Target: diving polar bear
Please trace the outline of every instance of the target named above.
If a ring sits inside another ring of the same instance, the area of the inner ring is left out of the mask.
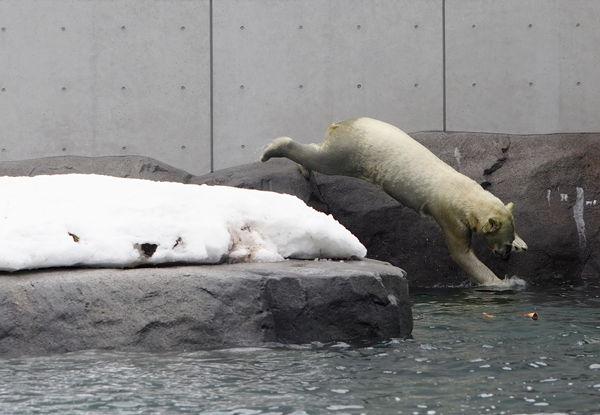
[[[482,234],[489,248],[497,255],[507,260],[512,251],[527,251],[527,244],[515,233],[515,224],[512,212],[513,204],[509,203],[505,206],[500,200],[471,179],[455,170],[437,157],[425,147],[394,126],[371,118],[357,118],[329,125],[326,140],[320,144],[300,144],[288,137],[280,137],[269,143],[261,157],[263,162],[275,157],[285,157],[301,165],[305,170],[312,170],[328,175],[339,175],[356,177],[373,183],[398,201],[423,215],[432,217],[441,227],[452,258],[467,274],[473,282],[482,285],[506,285],[474,255],[471,245],[472,232]]]

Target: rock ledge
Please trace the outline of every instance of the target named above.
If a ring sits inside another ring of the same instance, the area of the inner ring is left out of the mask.
[[[175,350],[241,346],[255,346],[270,342],[295,343],[342,341],[406,337],[411,334],[413,324],[405,271],[388,264],[371,260],[339,262],[290,260],[278,263],[230,264],[128,269],[51,269],[4,274],[0,277],[0,354],[5,356],[70,352],[78,350],[99,349],[143,351]]]

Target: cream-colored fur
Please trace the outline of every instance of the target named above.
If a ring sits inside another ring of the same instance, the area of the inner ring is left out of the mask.
[[[313,170],[324,174],[352,176],[371,182],[403,204],[426,216],[432,217],[442,228],[451,256],[475,283],[483,285],[503,285],[501,280],[474,255],[471,246],[472,231],[481,234],[492,251],[505,259],[514,251],[525,251],[528,245],[516,234],[511,202],[505,206],[501,201],[474,181],[458,172],[442,161],[422,145],[394,126],[371,118],[359,118],[329,125],[327,138],[323,143],[306,145],[298,143],[288,137],[281,137],[268,144],[261,158],[263,162],[273,157],[286,157],[300,164],[304,169]]]

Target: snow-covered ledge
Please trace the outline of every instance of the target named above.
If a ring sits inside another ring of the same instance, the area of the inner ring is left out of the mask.
[[[137,157],[101,158],[69,157],[0,163],[0,176],[22,176],[13,178],[0,177],[2,225],[0,229],[0,271],[0,281],[0,355],[44,354],[90,349],[141,350],[168,350],[260,345],[268,342],[298,343],[408,337],[413,328],[405,271],[373,260],[342,260],[364,257],[366,250],[359,241],[333,218],[309,208],[296,197],[261,191],[155,182],[188,182],[191,176],[153,160]],[[144,181],[82,175],[25,177],[61,173],[97,174],[154,180]],[[164,263],[181,264],[174,266],[127,268],[138,265],[155,265]],[[71,266],[102,266],[107,268],[64,268]],[[323,256],[339,260],[309,260]],[[185,262],[205,265],[180,265]],[[291,257],[305,260],[282,260]]]
[[[138,350],[174,350],[238,346],[255,346],[271,342],[294,343],[345,341],[384,338],[402,338],[410,335],[413,325],[405,271],[387,264],[371,260],[341,261],[326,261],[287,260],[275,263],[251,263],[123,269],[68,269],[63,268],[3,273],[0,279],[0,355],[46,354],[91,349]]]

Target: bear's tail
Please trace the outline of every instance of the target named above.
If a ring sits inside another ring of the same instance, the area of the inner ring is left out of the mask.
[[[329,135],[336,129],[340,126],[340,123],[332,123],[328,125],[327,130],[327,135]]]

